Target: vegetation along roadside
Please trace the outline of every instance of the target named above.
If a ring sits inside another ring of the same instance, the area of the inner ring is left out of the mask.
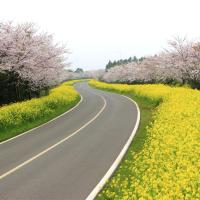
[[[97,199],[183,199],[200,199],[199,185],[200,169],[199,159],[200,145],[199,139],[200,127],[200,110],[199,106],[200,98],[200,94],[198,90],[194,90],[182,87],[172,87],[160,84],[133,85],[117,84],[108,84],[96,81],[90,81],[91,86],[101,89],[130,95],[138,102],[142,115],[142,120],[139,131],[136,136],[127,154],[118,169],[97,197]],[[146,109],[149,113],[146,116]]]
[[[42,124],[48,121],[65,112],[74,106],[79,102],[81,97],[72,85],[77,82],[83,81],[81,80],[75,80],[73,81],[68,81],[55,88],[50,91],[49,95],[39,98],[33,98],[33,99],[17,103],[14,103],[6,106],[0,107],[0,141],[3,141],[13,137],[25,131],[29,130]]]

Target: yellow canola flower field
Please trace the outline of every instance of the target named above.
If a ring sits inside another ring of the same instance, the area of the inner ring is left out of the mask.
[[[145,97],[160,102],[154,113],[153,120],[147,129],[148,135],[142,150],[138,153],[131,152],[131,159],[125,161],[126,164],[121,166],[113,178],[108,183],[105,189],[99,194],[98,199],[118,199],[122,200],[137,199],[164,199],[168,200],[173,199],[200,199],[200,93],[198,90],[194,90],[187,88],[175,87],[171,87],[159,84],[155,85],[142,85],[108,84],[91,80],[90,84],[96,88],[109,90],[124,93],[133,93],[139,96]],[[126,173],[121,173],[123,171]]]
[[[48,119],[48,116],[52,116],[56,113],[63,112],[65,111],[74,105],[80,100],[80,96],[76,90],[71,85],[75,82],[71,81],[70,82],[70,83],[67,82],[62,84],[62,85],[55,88],[50,91],[49,95],[40,98],[36,98],[29,100],[17,103],[14,103],[0,108],[0,138],[4,138],[4,132],[14,129],[16,129],[23,125],[27,125],[32,122],[36,120],[44,119],[44,118]]]

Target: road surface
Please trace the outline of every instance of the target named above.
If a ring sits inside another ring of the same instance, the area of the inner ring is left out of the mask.
[[[129,100],[122,96],[90,88],[86,83],[78,83],[75,86],[83,98],[82,101],[76,108],[55,120],[19,137],[4,143],[0,144],[0,200],[74,200],[85,199],[105,174],[119,154],[131,134],[136,122],[137,114],[136,106]]]

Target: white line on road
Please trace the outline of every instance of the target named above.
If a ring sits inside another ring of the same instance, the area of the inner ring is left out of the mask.
[[[28,164],[38,158],[45,154],[56,147],[62,143],[66,141],[72,137],[80,131],[86,127],[96,119],[104,110],[107,104],[107,103],[104,97],[100,95],[96,94],[94,95],[100,96],[103,100],[104,104],[100,111],[89,121],[80,128],[65,138],[53,145],[48,148],[40,153],[29,159],[16,167],[1,175],[0,176],[0,180],[11,174]]]
[[[2,142],[0,142],[0,145],[8,142],[24,135],[31,132],[32,131],[41,127],[53,121],[54,121],[59,118],[68,113],[72,111],[79,106],[82,101],[83,101],[83,97],[80,95],[81,98],[79,102],[73,107],[69,110],[54,118],[45,123],[42,124],[34,128],[27,131],[16,136]]]
[[[140,120],[140,110],[138,105],[135,101],[128,97],[124,95],[121,95],[129,99],[136,106],[137,110],[137,117],[135,125],[133,130],[125,145],[118,156],[109,169],[104,176],[91,192],[86,199],[87,200],[93,200],[102,189],[108,180],[112,175],[115,171],[119,165],[121,161],[128,149],[134,137],[139,126]]]

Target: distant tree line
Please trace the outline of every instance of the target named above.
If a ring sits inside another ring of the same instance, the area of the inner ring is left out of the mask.
[[[66,80],[83,79],[102,79],[100,78],[104,75],[105,71],[104,69],[94,70],[90,70],[86,71],[81,68],[76,68],[75,70],[69,69],[68,68],[67,73],[65,77],[66,77]]]
[[[83,73],[85,71],[81,68],[77,68],[74,72],[77,73]]]
[[[168,48],[161,52],[157,55],[145,57],[141,62],[136,62],[136,59],[134,59],[129,63],[121,65],[119,64],[113,67],[112,66],[113,62],[101,79],[106,82],[129,83],[127,84],[140,83],[142,84],[147,83],[163,83],[173,85],[189,85],[193,88],[200,89],[200,41],[192,41],[185,38],[176,37],[168,43]]]
[[[106,66],[106,71],[115,66],[119,66],[121,65],[130,63],[134,62],[138,63],[136,62],[142,61],[146,58],[145,57],[137,58],[135,55],[134,57],[130,57],[127,59],[114,60],[113,62],[109,60],[108,64]]]

